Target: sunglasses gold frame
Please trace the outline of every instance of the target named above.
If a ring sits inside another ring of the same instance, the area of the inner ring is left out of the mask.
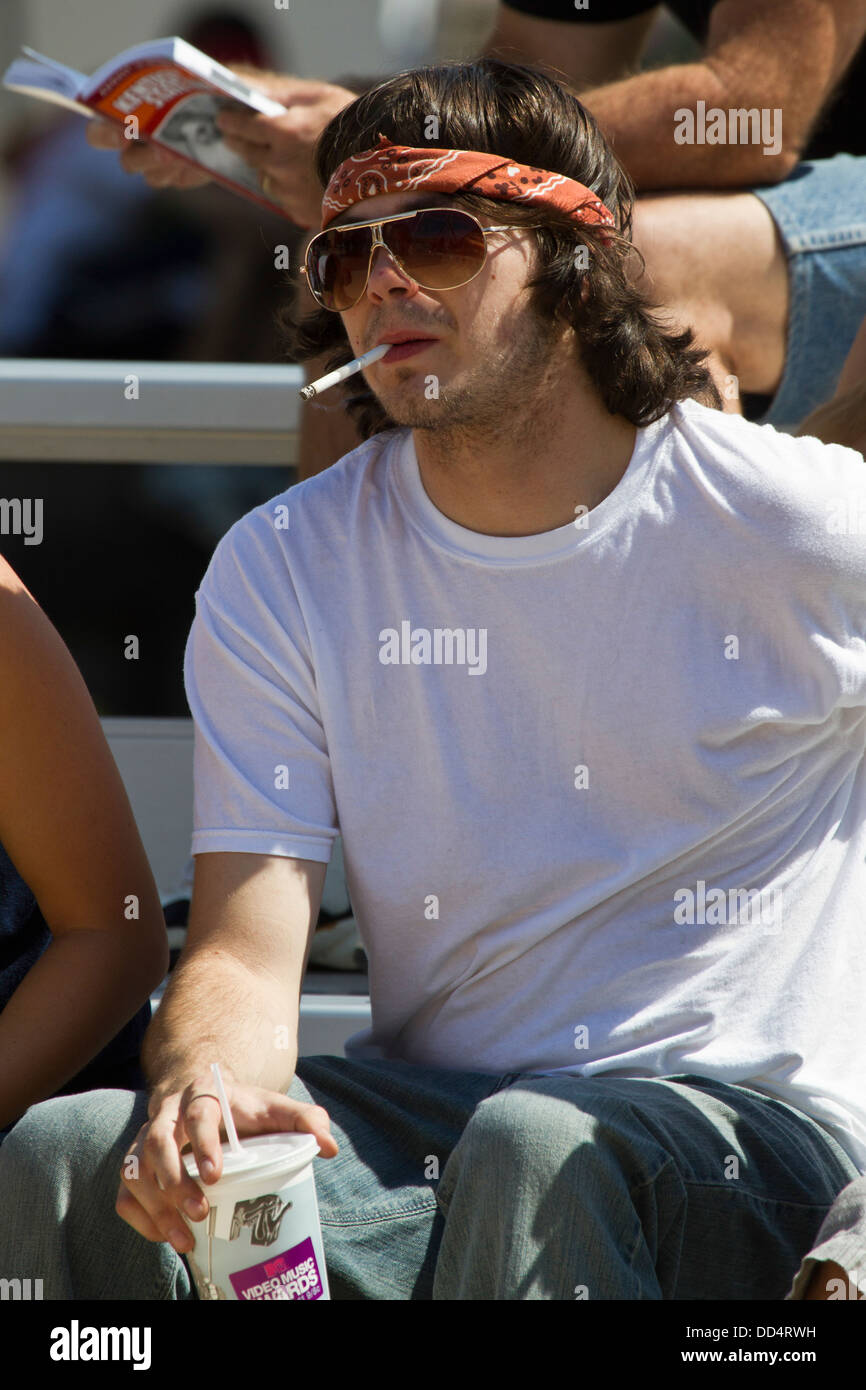
[[[482,234],[485,240],[485,256],[478,268],[466,279],[446,288],[451,289],[470,283],[482,270],[487,258],[487,234],[514,229],[517,224],[502,224],[485,228],[473,214],[461,208],[440,207],[414,209],[387,217],[363,222],[355,221],[336,227],[330,227],[315,235],[308,244],[304,256],[304,264],[299,271],[306,279],[308,289],[320,306],[330,312],[341,313],[355,306],[363,296],[368,284],[374,256],[378,247],[382,246],[404,273],[420,287],[430,289],[441,289],[446,287],[425,286],[404,267],[396,255],[382,238],[381,229],[386,223],[408,219],[426,212],[457,212],[471,220]],[[368,227],[373,228],[367,268],[363,286],[356,300],[342,309],[332,309],[323,303],[319,295],[312,287],[307,267],[311,252],[319,239],[334,232],[359,230]]]

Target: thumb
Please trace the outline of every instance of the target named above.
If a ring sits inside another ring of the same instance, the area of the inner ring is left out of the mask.
[[[302,1102],[281,1094],[266,1091],[266,1108],[264,1114],[259,1111],[257,1132],[302,1132],[312,1134],[319,1145],[321,1157],[334,1157],[340,1149],[330,1130],[330,1117],[324,1107],[312,1103]]]

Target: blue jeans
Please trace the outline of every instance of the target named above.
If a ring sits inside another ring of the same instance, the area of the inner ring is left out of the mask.
[[[840,154],[831,159],[799,163],[787,179],[775,185],[750,189],[767,207],[776,224],[788,258],[790,301],[785,367],[779,387],[766,413],[756,422],[785,430],[795,429],[812,410],[832,396],[846,358],[862,321],[866,318],[866,157]]]
[[[850,1158],[823,1128],[786,1104],[743,1087],[691,1075],[657,1078],[496,1075],[423,1068],[397,1061],[356,1062],[333,1056],[301,1057],[289,1095],[325,1106],[341,1152],[314,1165],[331,1297],[360,1300],[783,1300],[838,1192],[859,1175]],[[135,1233],[114,1211],[122,1159],[147,1116],[145,1093],[98,1091],[33,1106],[0,1147],[0,1275],[43,1279],[45,1299],[194,1299],[186,1264],[167,1243],[152,1243]]]

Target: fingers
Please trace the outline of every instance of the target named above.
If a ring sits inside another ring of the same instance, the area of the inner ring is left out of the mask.
[[[295,1129],[312,1133],[317,1140],[320,1150],[320,1157],[334,1157],[339,1151],[339,1146],[330,1131],[330,1121],[327,1111],[322,1107],[313,1105],[304,1107],[303,1111],[297,1117]]]
[[[181,1132],[191,1142],[193,1155],[204,1183],[217,1181],[222,1171],[221,1109],[219,1101],[214,1095],[206,1093],[213,1090],[213,1078],[199,1078],[197,1082],[191,1083],[183,1093],[178,1122],[178,1140],[182,1142]],[[228,1104],[232,1106],[231,1086],[226,1085]]]
[[[266,150],[272,145],[269,124],[271,119],[258,114],[250,114],[226,109],[219,114],[216,122],[226,139],[226,143],[232,148],[237,144],[244,147],[238,153],[244,153],[247,146]]]
[[[209,1207],[196,1183],[188,1174],[181,1158],[178,1139],[179,1107],[175,1096],[173,1102],[163,1107],[155,1119],[143,1126],[127,1156],[122,1169],[122,1180],[115,1207],[117,1214],[146,1239],[169,1242],[179,1254],[192,1250],[194,1242],[183,1212],[192,1219],[204,1219]]]
[[[93,121],[86,128],[88,142],[96,148],[119,151],[121,165],[128,174],[140,174],[152,188],[177,188],[186,189],[200,187],[211,182],[211,174],[193,167],[169,151],[149,142],[128,139],[120,128],[109,125],[101,121]]]
[[[207,1187],[217,1181],[222,1171],[221,1112],[219,1101],[211,1092],[212,1077],[203,1074],[182,1091],[152,1104],[150,1120],[142,1127],[124,1161],[115,1209],[118,1215],[149,1241],[168,1241],[180,1255],[191,1250],[195,1244],[187,1221],[202,1221],[208,1213]],[[284,1095],[254,1087],[232,1085],[226,1081],[227,1098],[240,1136],[285,1132],[309,1132],[315,1137],[322,1157],[334,1157],[339,1150],[331,1133],[328,1113],[322,1106],[296,1101]],[[202,1187],[188,1174],[181,1151],[189,1142],[202,1180]]]
[[[263,169],[274,157],[274,152],[270,144],[252,143],[244,139],[226,136],[224,142],[226,147],[244,159],[247,164],[258,170]]]
[[[152,144],[126,141],[126,147],[121,154],[121,164],[127,173],[140,173],[151,187],[158,188],[172,187],[189,188],[201,186],[211,181],[210,175],[191,166],[171,153]]]
[[[330,1119],[327,1111],[322,1106],[296,1101],[286,1096],[261,1091],[259,1105],[249,1113],[248,1123],[252,1126],[251,1133],[307,1132],[316,1138],[322,1157],[334,1157],[340,1148],[330,1131]]]
[[[121,130],[100,120],[91,120],[86,127],[86,136],[88,143],[96,148],[105,149],[121,149],[127,143]]]

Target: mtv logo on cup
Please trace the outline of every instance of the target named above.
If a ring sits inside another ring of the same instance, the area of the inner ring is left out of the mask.
[[[330,1299],[313,1174],[313,1157],[320,1151],[313,1135],[301,1133],[262,1135],[241,1141],[241,1153],[232,1152],[229,1144],[223,1144],[223,1173],[217,1184],[202,1184],[211,1208],[204,1222],[192,1223],[196,1248],[186,1257],[200,1298],[210,1300],[295,1300]],[[192,1155],[183,1156],[189,1174],[199,1181],[199,1172]]]

